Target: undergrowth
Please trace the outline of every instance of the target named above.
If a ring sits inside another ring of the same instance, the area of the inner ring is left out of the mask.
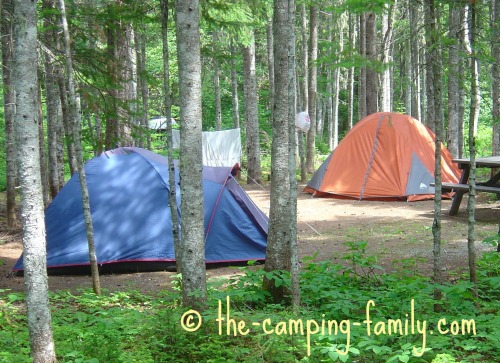
[[[263,269],[252,267],[239,268],[239,273],[228,279],[210,282],[208,308],[200,314],[201,324],[195,315],[189,317],[181,306],[181,297],[177,281],[172,289],[150,297],[133,291],[97,295],[85,290],[75,294],[65,291],[50,295],[56,350],[59,362],[89,363],[106,362],[408,362],[452,363],[457,362],[500,362],[500,253],[485,253],[478,262],[479,298],[474,300],[471,285],[465,276],[453,283],[437,286],[428,279],[411,273],[416,261],[402,260],[397,274],[384,274],[374,258],[365,254],[366,242],[349,242],[349,250],[342,258],[350,263],[348,268],[326,261],[316,262],[314,256],[304,259],[300,278],[301,288],[301,308],[298,316],[288,307],[270,304],[268,293],[261,289],[263,275],[289,287],[290,281],[288,274],[283,272],[266,273]],[[30,362],[28,336],[23,295],[0,289],[0,362]],[[443,299],[437,303],[432,298],[435,287],[442,289]],[[435,304],[441,305],[441,313],[434,313]]]

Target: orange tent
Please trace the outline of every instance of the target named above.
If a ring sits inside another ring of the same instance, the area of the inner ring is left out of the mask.
[[[412,201],[434,198],[434,188],[429,185],[434,182],[435,152],[434,133],[426,126],[409,116],[395,113],[376,113],[368,116],[357,123],[320,167],[306,186],[305,191],[319,197],[331,197],[376,200],[403,200]],[[448,150],[443,146],[441,152],[442,182],[458,183],[460,171],[454,163]],[[445,198],[450,194],[443,194]]]

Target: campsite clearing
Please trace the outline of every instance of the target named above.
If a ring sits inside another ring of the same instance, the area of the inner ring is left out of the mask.
[[[308,194],[302,192],[304,185],[299,186],[298,208],[299,257],[316,255],[317,260],[331,260],[346,264],[341,258],[347,251],[346,242],[367,241],[367,253],[377,256],[380,264],[388,271],[401,270],[406,273],[430,275],[432,270],[432,239],[433,201],[405,202],[390,202],[313,198]],[[451,204],[451,200],[445,200],[442,207],[443,213],[443,224],[442,239],[443,269],[449,279],[454,279],[457,271],[467,271],[467,215],[463,206],[457,216],[449,216],[447,212]],[[0,289],[23,290],[23,277],[7,277],[22,251],[20,232],[7,232],[5,225],[5,203],[2,197],[0,208]],[[144,293],[151,294],[170,287],[171,280],[175,273],[169,272],[151,272],[147,273],[132,273],[100,276],[102,287],[111,291],[138,290]],[[476,229],[477,247],[479,251],[493,250],[493,247],[485,245],[479,241],[497,233],[500,216],[500,202],[496,201],[493,196],[484,193],[478,196],[478,204],[476,210]],[[91,288],[91,279],[87,276],[49,276],[49,286],[52,291],[70,289],[74,291]],[[264,189],[257,186],[242,185],[252,199],[267,215],[269,211],[269,186]],[[208,274],[210,278],[226,277],[239,272],[234,267],[210,268]]]

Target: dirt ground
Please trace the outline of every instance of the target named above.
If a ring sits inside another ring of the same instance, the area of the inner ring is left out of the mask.
[[[412,268],[419,274],[430,275],[432,270],[432,250],[433,240],[431,227],[433,220],[433,201],[410,202],[378,202],[315,198],[302,192],[303,184],[299,187],[298,204],[298,234],[299,257],[316,255],[316,260],[331,260],[341,263],[347,263],[341,258],[347,249],[344,243],[363,240],[368,242],[367,252],[378,257],[380,265],[388,272],[403,268]],[[443,216],[442,247],[443,269],[449,279],[453,279],[457,272],[467,271],[467,230],[466,197],[464,197],[459,214],[455,216],[449,216],[448,211],[451,204],[449,200],[443,201]],[[21,235],[19,231],[7,231],[5,224],[5,206],[0,204],[0,289],[23,290],[23,278],[11,276],[11,269],[22,252]],[[144,293],[152,293],[169,287],[173,272],[134,273],[101,275],[101,287],[110,291],[138,290]],[[500,203],[491,195],[479,194],[476,212],[476,244],[478,252],[495,249],[480,242],[485,238],[497,233],[500,216]],[[53,291],[69,289],[76,292],[83,288],[91,288],[90,276],[49,276],[49,289]],[[256,205],[269,215],[269,189],[255,186],[243,186]],[[207,273],[209,278],[228,276],[238,272],[234,267],[208,268]]]

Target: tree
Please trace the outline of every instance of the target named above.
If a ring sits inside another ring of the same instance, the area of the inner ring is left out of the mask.
[[[65,69],[68,94],[68,105],[72,127],[74,130],[74,140],[78,171],[82,198],[85,226],[89,251],[89,259],[92,276],[93,290],[98,296],[101,293],[98,267],[94,240],[94,236],[89,196],[86,179],[83,156],[82,143],[80,135],[81,125],[81,118],[79,104],[77,100],[73,70],[71,50],[71,44],[67,20],[64,0],[58,0],[58,7],[61,14],[61,21],[63,29],[63,37],[65,61]]]
[[[295,169],[295,138],[294,125],[296,108],[295,91],[295,80],[293,38],[293,30],[295,5],[293,0],[274,0],[273,28],[275,43],[274,49],[275,67],[275,99],[273,115],[272,165],[271,186],[270,222],[265,267],[266,272],[279,271],[288,271],[297,267],[296,254],[296,192]],[[277,284],[276,280],[264,278],[264,289],[270,292],[275,303],[283,302],[288,290],[284,285]],[[294,290],[293,301],[297,306],[299,302],[298,289]],[[297,285],[299,281],[291,273]]]
[[[12,77],[12,81],[15,91],[15,98],[16,110],[14,118],[17,151],[17,164],[19,168],[19,182],[22,197],[21,210],[23,231],[24,271],[27,311],[27,321],[30,338],[31,355],[35,363],[55,362],[56,358],[51,323],[51,317],[48,298],[48,282],[46,269],[45,230],[40,168],[38,118],[38,98],[37,94],[38,80],[37,55],[37,15],[36,2],[21,0],[13,0],[14,14],[13,20],[14,28],[14,65]]]
[[[317,6],[313,5],[310,8],[310,24],[309,28],[310,32],[309,53],[309,72],[308,95],[308,107],[310,119],[310,127],[307,135],[306,158],[306,171],[313,174],[315,167],[314,163],[315,161],[315,144],[317,120],[316,119],[316,112],[317,76],[317,65],[316,65],[318,50],[318,10]]]
[[[500,38],[500,0],[495,0],[492,2],[491,27],[492,34],[491,41],[491,53],[494,58],[494,61],[492,67],[492,108],[493,124],[492,149],[493,155],[500,155],[500,42],[498,41]]]
[[[176,29],[177,39],[177,56],[179,68],[179,86],[181,134],[180,157],[180,175],[181,209],[182,216],[181,225],[181,234],[182,248],[176,252],[176,260],[182,270],[182,287],[183,305],[198,308],[204,307],[206,300],[206,275],[204,241],[203,195],[202,172],[202,120],[201,97],[201,64],[200,51],[199,4],[198,0],[184,0],[175,2]]]
[[[17,228],[19,223],[17,215],[16,196],[16,175],[17,171],[16,167],[14,121],[15,101],[15,91],[13,87],[12,77],[13,59],[13,31],[13,1],[9,0],[4,0],[1,9],[1,30],[0,28],[2,58],[3,92],[6,145],[5,153],[6,165],[6,204],[7,224],[9,228]]]
[[[369,65],[366,69],[366,109],[367,115],[378,112],[378,77],[374,62],[377,58],[376,23],[376,16],[374,12],[370,12],[366,14],[365,32],[366,44],[366,57],[369,62]]]
[[[259,138],[258,105],[257,80],[256,75],[255,52],[255,38],[252,30],[248,44],[242,48],[244,73],[244,87],[246,130],[247,169],[247,184],[260,183],[261,179],[260,151]]]

